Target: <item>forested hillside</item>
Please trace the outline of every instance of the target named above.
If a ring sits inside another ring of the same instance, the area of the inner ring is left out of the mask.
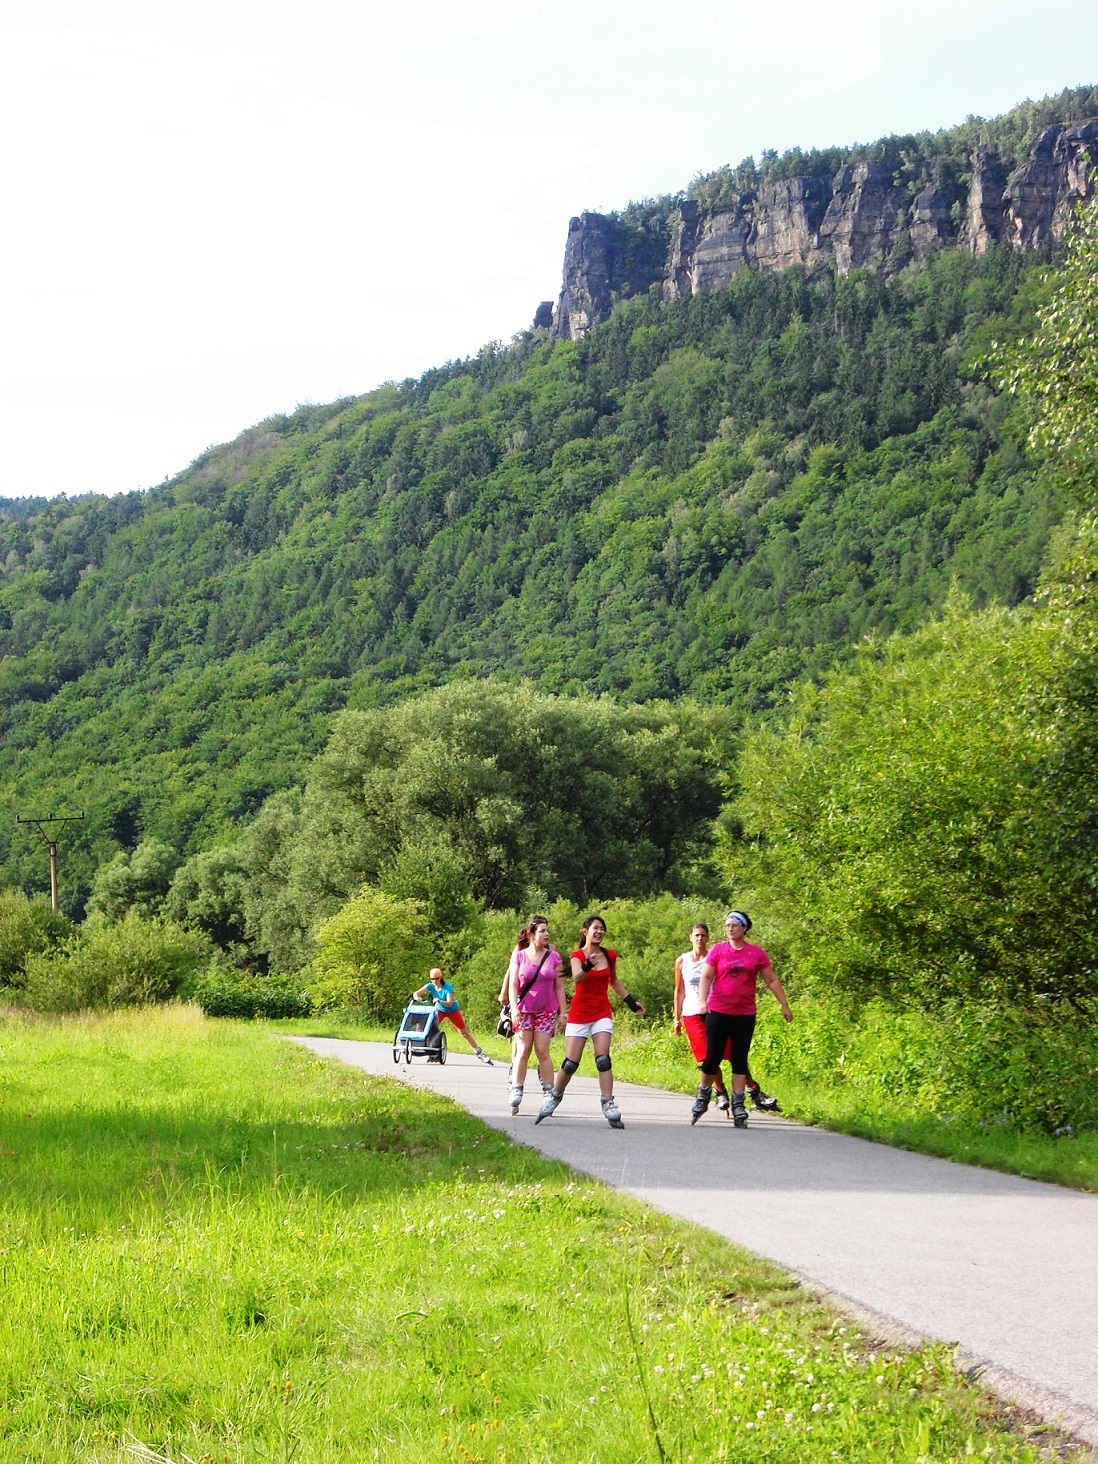
[[[1042,294],[1043,256],[999,245],[980,256],[949,248],[891,274],[743,270],[728,287],[669,301],[652,292],[617,304],[610,319],[579,341],[553,342],[543,329],[363,397],[268,419],[149,493],[0,501],[0,861],[13,884],[41,888],[44,855],[14,814],[84,808],[86,821],[65,831],[65,903],[79,914],[96,867],[150,835],[187,854],[224,840],[274,793],[302,785],[339,709],[379,707],[456,678],[530,679],[546,693],[606,693],[627,704],[689,697],[726,709],[733,725],[779,706],[798,677],[822,675],[867,634],[917,628],[957,584],[976,606],[1018,603],[1032,591],[1061,502],[1027,460],[1022,412],[989,384],[988,348],[1024,334]],[[1082,89],[983,124],[874,145],[911,180],[962,164],[965,147],[988,144],[1018,157],[1045,123],[1093,111],[1093,89]],[[832,166],[831,153],[763,157],[761,177]],[[723,188],[722,173],[696,183],[695,197]]]
[[[1032,258],[995,250],[977,260],[952,251],[897,279],[744,273],[730,289],[664,305],[650,297],[628,303],[584,342],[553,344],[533,333],[402,386],[264,423],[151,493],[56,501],[0,523],[4,853],[15,881],[40,880],[41,855],[25,833],[13,834],[13,814],[69,805],[88,811],[67,852],[70,899],[81,900],[95,864],[149,832],[190,851],[256,811],[269,793],[301,781],[337,707],[374,705],[456,676],[534,677],[544,691],[608,691],[628,701],[693,695],[744,712],[772,706],[795,677],[824,669],[867,632],[917,625],[956,581],[977,601],[1016,601],[1031,591],[1057,507],[1027,465],[1011,406],[987,385],[982,357],[993,336],[1020,330],[1034,295]]]

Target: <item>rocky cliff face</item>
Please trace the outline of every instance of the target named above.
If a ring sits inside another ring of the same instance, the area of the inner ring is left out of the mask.
[[[1098,164],[1098,120],[1049,127],[1035,142],[1027,159],[1009,175],[1001,160],[982,148],[973,155],[967,189],[931,180],[912,198],[883,164],[862,161],[844,164],[831,180],[806,175],[769,183],[717,210],[706,211],[686,200],[671,221],[669,236],[591,212],[571,220],[565,254],[563,288],[551,321],[553,338],[578,339],[609,315],[613,302],[658,286],[666,301],[727,285],[739,270],[752,265],[767,271],[825,264],[844,274],[856,268],[890,272],[941,247],[960,247],[978,255],[1000,240],[1021,251],[1059,240],[1075,205],[1089,193],[1089,170]]]
[[[664,239],[599,213],[585,213],[570,220],[564,260],[562,292],[552,321],[553,338],[579,339],[595,324],[607,318],[614,300],[641,293],[662,277],[667,252]]]

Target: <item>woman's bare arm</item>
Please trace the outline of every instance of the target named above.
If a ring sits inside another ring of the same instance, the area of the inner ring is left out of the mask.
[[[673,1028],[676,1034],[681,1031],[682,1009],[685,991],[685,985],[682,974],[682,957],[678,956],[674,966]]]
[[[644,1014],[645,1009],[638,1001],[634,1004],[630,1001],[628,992],[615,972],[610,978],[609,985],[626,1005],[639,1014]]]
[[[716,974],[715,969],[707,963],[703,968],[699,985],[699,1003],[704,1012],[708,1009],[708,999]]]
[[[781,983],[769,962],[761,971],[760,974],[770,990],[780,1004],[784,1017],[787,1022],[792,1020],[792,1013]]]

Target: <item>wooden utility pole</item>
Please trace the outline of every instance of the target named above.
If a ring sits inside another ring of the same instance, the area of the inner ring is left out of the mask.
[[[28,824],[36,827],[48,846],[50,869],[51,906],[54,911],[60,911],[58,885],[57,839],[44,825],[82,820],[85,815],[83,811],[74,815],[16,816],[16,824]]]

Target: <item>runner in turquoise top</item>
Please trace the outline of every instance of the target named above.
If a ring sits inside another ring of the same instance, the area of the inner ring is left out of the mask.
[[[434,1002],[438,1011],[449,1016],[460,1010],[460,1004],[457,1000],[453,985],[445,980],[438,984],[433,981],[429,980],[425,988],[427,994]]]
[[[471,1046],[478,1059],[487,1065],[493,1065],[492,1060],[482,1049],[470,1032],[461,1013],[453,985],[445,979],[440,968],[431,968],[427,984],[412,993],[412,999],[418,1001],[428,998],[433,1002],[439,1020],[449,1020]]]

